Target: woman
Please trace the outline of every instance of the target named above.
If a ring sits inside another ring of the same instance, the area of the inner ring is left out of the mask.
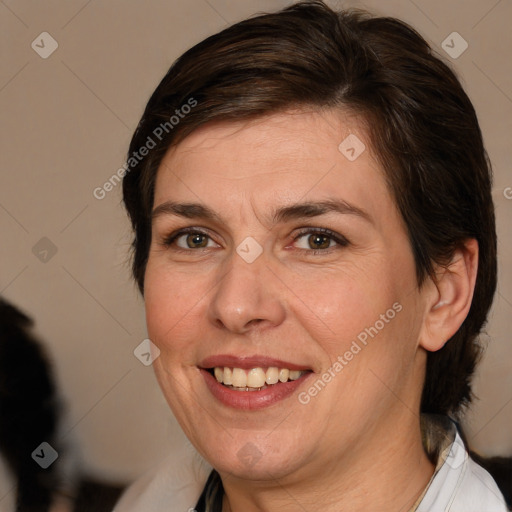
[[[376,18],[360,11],[334,12],[321,2],[301,2],[280,12],[245,20],[201,42],[177,60],[151,97],[131,143],[123,185],[124,201],[135,231],[133,273],[145,301],[148,332],[154,348],[154,368],[165,397],[188,438],[207,464],[172,471],[164,467],[126,493],[115,511],[154,510],[229,512],[318,510],[496,512],[506,510],[503,498],[491,476],[469,458],[453,423],[471,400],[470,379],[481,351],[476,339],[486,319],[496,286],[496,243],[490,168],[474,109],[454,74],[413,29],[393,18]]]

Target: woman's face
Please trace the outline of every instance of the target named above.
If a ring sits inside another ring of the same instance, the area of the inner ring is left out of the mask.
[[[238,476],[265,479],[332,469],[342,461],[357,460],[368,446],[382,446],[386,439],[417,423],[426,352],[419,348],[426,301],[416,285],[415,265],[405,229],[387,188],[381,168],[371,156],[367,136],[357,119],[334,111],[278,114],[250,122],[205,125],[167,153],[157,174],[151,245],[145,278],[145,300],[149,338],[161,349],[154,365],[158,381],[178,421],[196,448],[219,471]]]

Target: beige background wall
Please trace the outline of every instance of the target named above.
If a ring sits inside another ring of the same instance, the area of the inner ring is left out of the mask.
[[[87,468],[101,477],[130,480],[161,459],[170,450],[179,449],[185,441],[158,390],[151,368],[143,366],[133,355],[134,348],[146,337],[143,306],[129,277],[128,254],[131,233],[120,203],[120,185],[98,201],[93,193],[123,164],[128,143],[148,98],[174,59],[190,46],[231,23],[262,10],[274,10],[291,3],[277,0],[46,0],[3,0],[0,4],[0,96],[1,125],[0,150],[0,293],[32,315],[55,363],[58,380],[68,404],[69,422],[64,434],[78,442]],[[475,106],[496,175],[494,192],[500,240],[500,283],[488,332],[491,342],[475,387],[480,398],[466,424],[474,447],[487,454],[512,454],[512,246],[512,106],[511,33],[512,3],[506,0],[410,0],[329,2],[333,5],[366,7],[380,14],[396,16],[413,25],[455,66]],[[458,59],[449,58],[440,45],[452,31],[460,33],[470,46]],[[46,31],[58,42],[58,49],[45,60],[30,46],[35,39],[41,53],[51,49],[49,36],[37,37]]]

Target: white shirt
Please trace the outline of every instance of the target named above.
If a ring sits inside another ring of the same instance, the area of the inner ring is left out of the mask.
[[[470,458],[461,438],[457,432],[453,423],[447,419],[440,423],[438,419],[428,416],[429,426],[435,425],[427,434],[430,438],[426,449],[436,449],[438,462],[435,472],[420,498],[410,512],[507,512],[507,507],[502,494],[490,474]],[[190,447],[191,452],[183,455],[179,460],[168,458],[153,470],[137,481],[124,493],[112,512],[194,512],[194,508],[201,494],[212,467],[207,463]],[[438,439],[442,427],[445,440]]]

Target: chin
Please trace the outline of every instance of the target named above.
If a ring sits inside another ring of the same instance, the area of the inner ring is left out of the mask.
[[[275,479],[280,479],[301,468],[304,464],[305,454],[302,446],[300,456],[299,455],[296,443],[290,443],[289,447],[278,441],[274,444],[258,442],[249,435],[233,441],[227,445],[218,444],[215,451],[207,450],[206,455],[208,462],[220,473],[226,473],[237,478],[264,481]]]

